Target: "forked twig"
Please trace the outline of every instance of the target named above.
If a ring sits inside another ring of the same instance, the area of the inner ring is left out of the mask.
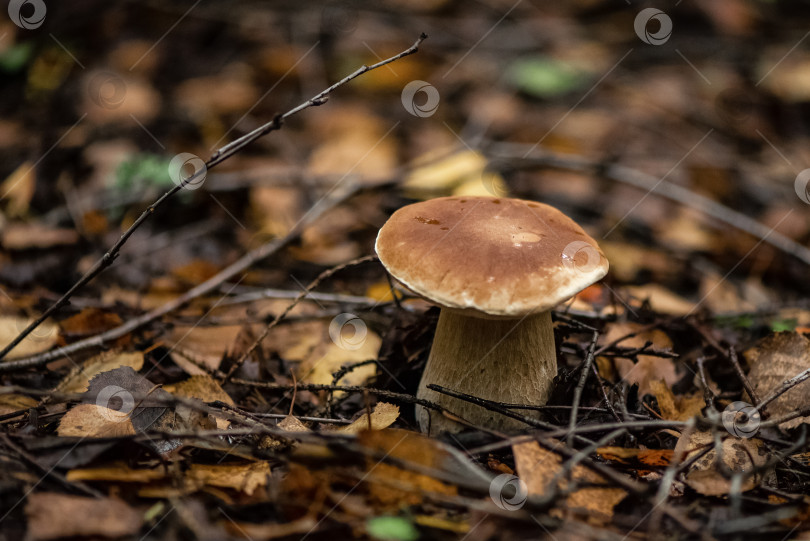
[[[45,320],[68,303],[70,298],[111,264],[118,256],[122,247],[132,235],[154,212],[157,208],[186,185],[194,182],[212,168],[226,160],[266,134],[279,129],[285,120],[307,108],[324,104],[332,92],[354,79],[365,73],[417,52],[419,46],[428,36],[423,33],[412,46],[396,55],[369,66],[364,65],[310,99],[258,128],[217,150],[201,169],[168,191],[143,211],[139,217],[121,236],[113,245],[77,282],[39,317],[25,328],[20,334],[0,351],[0,360],[4,357]],[[278,249],[272,242],[268,244],[252,257],[248,254],[210,280],[191,290],[196,292],[195,296],[206,293],[224,281],[242,271],[252,264]],[[97,344],[98,340],[87,340],[80,349],[92,347],[122,336],[148,322],[183,305],[169,302],[171,309],[161,312],[159,310],[150,312],[153,316],[147,319],[143,317],[136,319],[137,325],[124,325],[112,331],[118,331]],[[0,371],[4,371],[43,364],[68,353],[64,347],[53,351],[54,356],[42,355],[23,360],[27,363],[4,363]],[[184,295],[185,300],[183,304],[189,300],[188,295]]]

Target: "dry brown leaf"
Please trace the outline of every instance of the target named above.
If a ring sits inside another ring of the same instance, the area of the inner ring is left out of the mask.
[[[25,509],[28,530],[26,539],[30,541],[43,541],[68,537],[96,537],[114,538],[137,535],[143,521],[143,514],[134,509],[122,501],[110,498],[93,498],[44,492],[29,495]]]
[[[288,415],[277,424],[276,427],[288,432],[308,432],[310,429],[296,417],[291,415]],[[279,449],[287,447],[291,445],[289,441],[283,438],[267,435],[261,438],[259,446],[263,449]]]
[[[86,308],[80,312],[60,322],[63,335],[67,337],[71,337],[95,335],[118,326],[123,323],[118,314],[95,308]]]
[[[6,210],[7,217],[13,218],[22,216],[26,214],[31,200],[34,194],[36,186],[36,182],[35,165],[30,161],[26,161],[19,165],[0,185],[0,197],[7,201]]]
[[[399,416],[400,411],[398,406],[383,402],[378,402],[371,413],[365,413],[359,418],[348,425],[337,427],[332,431],[347,434],[356,434],[366,430],[381,430],[388,427],[396,421]]]
[[[139,482],[144,483],[165,478],[167,474],[166,469],[161,467],[155,468],[132,468],[123,462],[116,462],[103,466],[91,468],[79,468],[68,471],[66,475],[67,480],[72,481],[106,481],[129,482]]]
[[[164,390],[178,396],[198,399],[204,402],[220,401],[230,405],[235,405],[234,401],[210,375],[195,375],[179,383],[163,386]],[[216,417],[216,424],[218,429],[227,429],[230,424],[229,420]]]
[[[218,114],[242,114],[253,107],[259,98],[258,90],[251,80],[252,68],[244,63],[234,63],[217,70],[217,75],[188,79],[177,86],[175,92],[177,102],[181,107],[200,119],[204,119],[210,116]]]
[[[615,447],[610,446],[598,448],[596,452],[604,459],[625,464],[632,464],[632,459],[648,466],[656,466],[665,467],[669,465],[674,454],[673,450],[665,449],[648,449]]]
[[[60,228],[52,228],[40,223],[16,223],[8,224],[3,230],[0,241],[6,250],[46,249],[62,246],[68,246],[78,243],[79,235],[74,229]]]
[[[672,392],[670,387],[662,380],[651,380],[650,385],[652,393],[656,398],[663,419],[681,421],[686,420],[700,414],[705,404],[702,393],[697,392],[684,396],[675,396]]]
[[[640,286],[627,286],[622,289],[636,299],[647,302],[655,311],[666,314],[681,316],[692,313],[696,307],[694,303],[676,294],[659,284],[653,283]]]
[[[548,493],[549,487],[555,476],[562,468],[562,458],[557,454],[541,447],[537,442],[531,441],[513,446],[517,474],[527,487],[529,495],[542,496]],[[571,510],[582,510],[588,513],[591,518],[598,522],[607,522],[613,515],[613,508],[627,495],[626,490],[607,485],[603,488],[599,487],[583,488],[575,491],[566,497],[564,507]],[[604,483],[605,479],[584,466],[578,465],[571,470],[571,476],[574,481],[593,483]],[[565,490],[568,484],[564,477],[557,480],[559,490]],[[550,514],[560,517],[565,515],[563,510],[555,507]]]
[[[190,375],[203,375],[207,373],[204,369],[196,365],[200,364],[212,370],[218,369],[223,358],[236,344],[243,328],[241,325],[222,325],[224,326],[204,327],[198,326],[194,327],[180,326],[174,327],[170,334],[165,337],[165,341],[172,349],[171,356],[173,361]]]
[[[98,374],[126,366],[138,372],[143,367],[144,359],[144,352],[123,352],[111,350],[102,353],[84,361],[81,366],[73,368],[54,390],[64,394],[77,393],[82,393],[88,390],[89,381]]]
[[[183,474],[183,489],[178,493],[190,493],[206,486],[233,489],[251,496],[257,488],[266,486],[267,478],[270,473],[269,463],[261,461],[238,464],[214,465],[194,464]],[[144,483],[171,479],[172,474],[162,467],[150,469],[137,469],[131,468],[122,462],[96,468],[75,469],[68,472],[67,479],[73,481],[110,481]],[[141,494],[147,497],[160,497],[147,495],[176,493],[174,487],[161,485],[152,485],[143,489]]]
[[[434,440],[413,432],[389,428],[381,430],[363,431],[358,434],[358,442],[365,447],[384,453],[388,456],[417,464],[429,468],[443,470],[453,457]],[[447,495],[454,495],[458,492],[456,487],[441,482],[429,476],[406,470],[368,458],[367,464],[369,471],[376,477],[393,481],[404,488],[397,489],[370,481],[368,485],[370,496],[382,507],[396,508],[402,505],[415,505],[421,502],[424,492],[436,492]]]
[[[744,355],[750,366],[748,377],[754,390],[761,399],[766,397],[782,383],[810,367],[810,340],[801,334],[794,332],[779,332],[763,338],[753,347],[745,351]],[[775,418],[810,406],[810,395],[807,381],[794,387],[766,406],[767,412]],[[786,429],[793,428],[805,422],[810,422],[810,417],[800,417],[781,424],[781,427]],[[745,398],[750,402],[750,396]]]
[[[769,453],[762,440],[755,438],[745,439],[722,434],[721,457],[724,464],[733,472],[744,472],[765,464],[769,457]],[[723,476],[716,463],[717,457],[716,449],[712,449],[692,464],[685,478],[685,483],[698,492],[705,495],[727,495],[731,487],[731,480]],[[675,449],[675,457],[679,462],[689,459],[692,454],[699,452],[709,446],[714,446],[714,437],[711,431],[684,431],[677,443]],[[764,476],[757,475],[745,478],[741,487],[742,492],[757,488]]]
[[[307,171],[309,175],[331,179],[326,183],[331,184],[334,180],[350,178],[363,184],[372,184],[392,178],[397,166],[397,149],[395,139],[386,136],[391,128],[389,124],[370,112],[368,107],[359,105],[343,105],[324,112],[327,118],[320,117],[318,130],[324,137],[323,142],[316,147],[311,154]]]
[[[116,73],[109,71],[95,70],[88,73],[84,81],[85,91],[81,93],[84,99],[79,102],[77,108],[81,114],[87,113],[87,120],[94,124],[102,124],[122,122],[131,122],[134,116],[141,125],[148,125],[157,115],[161,109],[161,96],[147,80],[122,73]]]
[[[183,265],[171,269],[172,275],[184,282],[191,285],[197,285],[206,281],[216,275],[219,271],[220,267],[209,261],[199,259],[196,259]]]
[[[62,417],[58,430],[58,435],[64,437],[87,437],[102,438],[128,436],[136,433],[131,421],[128,416],[123,416],[120,412],[93,404],[78,404],[71,409]]]
[[[0,415],[4,415],[13,412],[30,408],[37,406],[37,401],[30,397],[17,394],[0,394]]]
[[[306,346],[294,345],[285,351],[287,359],[301,361],[296,371],[299,379],[310,383],[331,384],[334,373],[346,365],[377,358],[382,341],[378,335],[366,327],[360,318],[352,318],[348,315],[341,319],[334,318],[331,323],[322,321],[316,326],[306,326],[313,334],[303,342]],[[361,385],[376,373],[376,366],[369,363],[350,372],[338,381],[338,385]],[[344,392],[335,392],[335,396],[342,396]],[[338,343],[334,342],[331,336],[332,334]]]
[[[614,361],[619,376],[630,384],[639,384],[639,396],[653,393],[650,382],[663,379],[670,387],[677,382],[678,378],[673,361],[668,358],[663,358],[646,355],[637,355],[638,362],[634,363],[629,359],[617,357]],[[631,333],[636,334],[619,342],[617,346],[634,348],[643,347],[647,341],[651,342],[653,347],[660,350],[671,350],[672,342],[665,333],[657,329],[642,331],[643,326],[636,323],[626,322],[611,325],[605,334],[600,337],[600,342],[605,344],[613,342]]]
[[[254,186],[250,192],[250,214],[251,220],[258,229],[258,235],[262,238],[281,237],[287,234],[295,224],[299,222],[303,213],[303,198],[301,190],[296,186]]]
[[[5,359],[10,360],[44,352],[51,348],[57,341],[60,328],[56,324],[46,320],[16,346]],[[11,343],[36,317],[29,318],[7,315],[1,315],[0,320],[0,348],[4,347]]]

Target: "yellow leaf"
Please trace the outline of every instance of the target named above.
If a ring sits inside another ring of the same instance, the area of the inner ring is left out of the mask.
[[[62,417],[58,430],[58,435],[64,437],[80,437],[101,438],[126,436],[135,434],[135,430],[129,418],[114,410],[92,404],[80,404],[75,406]]]
[[[417,166],[404,178],[403,185],[408,196],[418,198],[425,199],[436,196],[453,194],[455,190],[466,183],[470,183],[464,190],[466,195],[476,192],[482,195],[506,195],[498,190],[505,191],[503,181],[497,174],[487,169],[487,159],[479,153],[474,151],[464,150],[447,154],[447,150],[443,150],[419,160],[425,165]]]
[[[35,166],[31,162],[27,161],[21,164],[18,168],[7,177],[0,187],[0,200],[7,200],[6,215],[12,218],[21,216],[27,213],[30,202],[35,190]]]
[[[144,352],[123,352],[111,350],[95,356],[83,362],[81,366],[73,369],[60,383],[55,390],[61,393],[82,393],[88,390],[89,381],[98,374],[126,366],[138,371],[143,367],[144,359]]]
[[[58,325],[46,320],[16,346],[5,359],[9,360],[44,352],[51,348],[57,341],[59,330]],[[0,348],[4,347],[9,344],[31,323],[37,318],[28,318],[6,315],[0,317]]]
[[[375,407],[372,413],[366,413],[348,425],[338,427],[333,431],[345,434],[357,434],[362,431],[369,430],[381,430],[388,427],[396,421],[400,412],[399,407],[388,403],[380,402]]]

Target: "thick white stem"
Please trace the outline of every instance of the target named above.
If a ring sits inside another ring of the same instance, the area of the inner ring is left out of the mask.
[[[521,320],[485,319],[466,316],[443,309],[440,314],[432,349],[417,393],[418,397],[438,404],[477,425],[508,432],[527,427],[524,423],[461,400],[427,389],[427,384],[436,384],[460,392],[495,401],[533,405],[544,405],[550,397],[553,379],[557,372],[556,354],[550,311],[529,316]],[[440,431],[459,432],[464,426],[448,419],[438,412],[417,406],[416,415],[422,431],[435,434]],[[517,410],[522,414],[537,417],[538,413],[527,410]]]

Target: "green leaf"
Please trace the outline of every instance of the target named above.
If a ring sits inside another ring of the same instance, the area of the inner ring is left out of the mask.
[[[7,49],[0,54],[0,69],[6,72],[13,73],[21,70],[30,60],[33,52],[33,47],[31,43],[19,43]]]
[[[583,86],[588,80],[587,74],[568,63],[548,57],[533,57],[516,60],[507,68],[507,79],[511,85],[532,96],[545,99],[557,97],[566,94]]]
[[[120,164],[116,171],[115,187],[124,190],[143,184],[160,187],[169,187],[173,184],[168,172],[169,160],[161,156],[150,154],[142,154],[134,156]]]
[[[776,320],[772,321],[770,325],[773,332],[794,331],[799,322],[795,319],[787,319],[783,320]]]
[[[402,517],[384,516],[371,518],[367,521],[366,526],[367,533],[371,536],[378,539],[389,541],[416,541],[420,536],[418,531],[410,521]]]

